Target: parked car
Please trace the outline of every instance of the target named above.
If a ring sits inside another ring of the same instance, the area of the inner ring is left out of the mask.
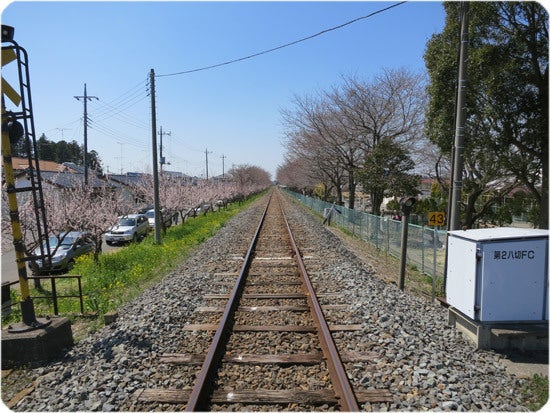
[[[166,228],[170,227],[172,224],[172,218],[174,214],[170,213],[169,212],[165,210],[161,210],[161,217],[163,220],[163,222],[161,222],[161,226],[163,226]],[[155,224],[155,209],[151,209],[146,212],[147,219],[148,218],[149,226],[152,230],[154,228]]]
[[[149,234],[149,226],[147,216],[143,214],[128,214],[130,215],[125,215],[118,218],[118,222],[105,233],[106,244],[111,245],[132,242],[139,242]]]
[[[94,247],[94,243],[89,233],[81,231],[61,232],[58,236],[50,236],[49,241],[51,260],[40,258],[29,262],[30,269],[36,274],[43,274],[53,272],[65,272],[72,269],[76,258],[82,255],[93,252]],[[43,243],[43,253],[40,248],[36,248],[32,253],[36,256],[40,256],[42,253],[47,254],[46,242]]]
[[[189,214],[195,217],[201,213],[206,214],[211,208],[211,204],[207,203],[204,203],[197,207],[191,209],[190,213]]]

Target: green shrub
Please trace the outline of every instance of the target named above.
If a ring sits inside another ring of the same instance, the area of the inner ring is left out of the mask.
[[[549,384],[548,377],[541,376],[536,373],[527,383],[524,387],[524,392],[531,401],[530,402],[527,407],[531,410],[534,411],[540,410],[548,401],[548,396]]]

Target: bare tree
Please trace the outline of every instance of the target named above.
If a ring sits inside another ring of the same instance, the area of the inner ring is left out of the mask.
[[[424,113],[426,107],[425,76],[402,69],[398,70],[385,70],[371,82],[364,81],[350,77],[345,77],[343,87],[333,90],[331,97],[343,117],[342,121],[347,129],[361,140],[365,150],[371,149],[379,143],[381,139],[388,139],[412,149],[422,136]]]
[[[286,136],[287,150],[295,156],[317,161],[309,164],[318,167],[329,176],[337,191],[341,186],[336,183],[345,177],[349,196],[349,207],[354,209],[357,170],[362,168],[365,157],[383,138],[399,144],[412,154],[421,146],[422,139],[423,117],[426,100],[424,89],[425,83],[423,76],[402,69],[400,70],[386,70],[372,81],[368,82],[351,77],[343,78],[343,84],[334,88],[329,92],[322,93],[316,98],[294,98],[294,111],[286,110],[282,112],[283,120],[287,128]]]
[[[294,166],[300,165],[300,170],[295,172],[293,176],[290,176],[292,182],[300,182],[303,189],[313,190],[320,182],[326,189],[323,198],[326,199],[333,188],[336,192],[336,197],[339,204],[343,204],[343,197],[342,192],[346,178],[346,171],[331,146],[325,144],[317,134],[308,132],[305,130],[300,130],[289,135],[287,146],[287,157],[293,160]]]
[[[277,167],[276,178],[279,184],[287,187],[298,192],[304,193],[311,189],[316,183],[311,181],[306,173],[307,168],[305,159],[299,158],[293,158],[289,156],[286,156],[285,162]]]
[[[409,152],[414,153],[416,149],[421,147],[423,123],[423,115],[426,106],[425,81],[423,76],[403,69],[398,70],[385,70],[371,82],[366,82],[350,77],[344,78],[344,83],[342,87],[333,89],[330,97],[341,116],[340,121],[348,136],[352,138],[356,152],[363,157],[371,151],[384,139],[398,144]],[[353,160],[353,168],[362,168],[362,161]],[[353,172],[351,159],[348,165]],[[350,199],[352,193],[350,188]]]
[[[341,121],[342,117],[324,93],[318,99],[294,97],[295,111],[283,111],[282,116],[287,128],[286,137],[287,149],[293,156],[307,159],[312,170],[310,176],[321,178],[321,182],[330,181],[337,192],[338,201],[342,204],[342,180],[346,179],[350,193],[350,208],[353,208],[355,189],[354,171],[362,157],[362,153],[354,136],[348,134]]]
[[[257,166],[253,166],[244,164],[244,165],[233,166],[228,172],[234,182],[237,186],[239,192],[245,196],[253,192],[257,192],[266,188],[272,184],[270,174],[263,169]]]

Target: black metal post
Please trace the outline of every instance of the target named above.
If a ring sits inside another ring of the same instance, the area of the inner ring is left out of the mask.
[[[408,229],[409,213],[404,213],[402,220],[401,245],[400,273],[399,281],[398,286],[400,290],[404,290],[404,285],[406,265],[407,242],[408,240]]]
[[[401,244],[401,251],[400,274],[398,286],[400,290],[404,290],[405,273],[406,265],[407,242],[408,240],[408,229],[409,217],[413,206],[416,201],[415,197],[407,197],[400,200],[401,209],[403,213],[402,223]]]

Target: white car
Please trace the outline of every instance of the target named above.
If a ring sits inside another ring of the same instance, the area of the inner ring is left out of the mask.
[[[164,210],[161,210],[161,218],[164,219],[164,222],[161,222],[161,227],[163,224],[165,228],[171,227],[172,223],[172,217],[173,215]],[[154,209],[150,209],[144,214],[147,216],[149,224],[150,229],[153,229],[155,225],[155,211]]]
[[[118,222],[107,231],[105,235],[105,240],[108,245],[118,244],[130,242],[139,242],[149,234],[149,223],[146,215],[142,214],[129,214],[118,218]]]

